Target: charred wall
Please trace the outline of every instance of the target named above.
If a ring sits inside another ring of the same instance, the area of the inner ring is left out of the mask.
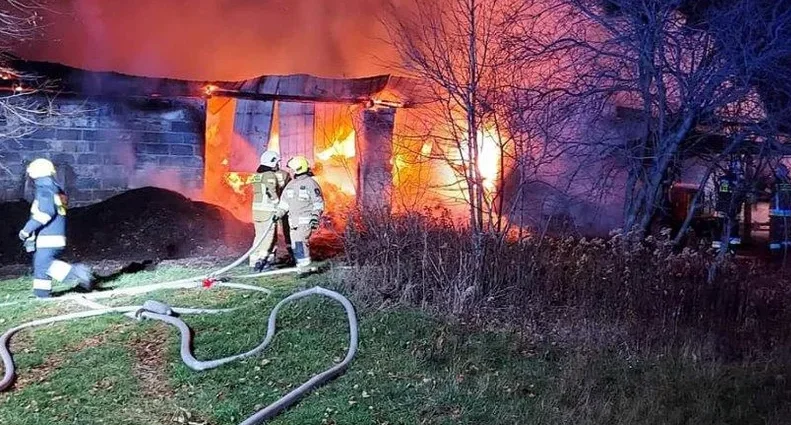
[[[188,99],[102,99],[60,98],[54,102],[53,117],[47,119],[46,126],[16,140],[5,140],[0,146],[0,201],[16,200],[27,196],[23,169],[34,158],[45,157],[54,161],[59,173],[58,178],[67,190],[72,205],[83,205],[97,202],[132,188],[147,186],[156,186],[178,191],[188,195],[198,192],[203,186],[203,153],[205,125],[205,102]]]

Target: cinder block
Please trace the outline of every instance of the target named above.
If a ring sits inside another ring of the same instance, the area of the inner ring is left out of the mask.
[[[57,138],[56,137],[57,132],[56,129],[50,128],[40,128],[35,130],[31,133],[23,137],[26,139],[45,140]]]
[[[135,146],[135,151],[139,153],[149,154],[164,155],[169,154],[169,149],[168,145],[161,144],[145,143],[137,143]]]
[[[205,124],[201,123],[186,121],[172,121],[171,124],[171,131],[175,132],[186,133],[201,133],[205,131]]]
[[[189,156],[194,156],[194,147],[189,145],[170,145],[170,155]]]
[[[57,129],[56,135],[56,139],[61,140],[70,140],[74,141],[82,139],[81,134],[81,130],[65,129]]]
[[[95,154],[79,154],[76,156],[77,160],[77,164],[84,165],[99,165],[103,163],[101,155]]]
[[[88,177],[78,177],[76,180],[76,187],[81,190],[84,189],[96,189],[100,188],[100,182],[98,178]]]

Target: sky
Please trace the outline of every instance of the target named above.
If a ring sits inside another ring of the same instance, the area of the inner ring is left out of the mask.
[[[18,48],[17,53],[27,59],[51,61],[94,70],[109,70],[139,75],[204,80],[237,80],[265,74],[305,73],[330,77],[357,77],[389,72],[396,55],[386,39],[386,34],[380,22],[383,6],[388,0],[51,0],[51,11],[45,12],[43,30],[37,39]]]

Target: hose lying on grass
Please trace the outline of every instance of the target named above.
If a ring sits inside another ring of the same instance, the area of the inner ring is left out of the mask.
[[[245,261],[260,245],[268,234],[274,227],[274,222],[272,222],[262,237],[255,241],[253,245],[246,253],[230,264],[222,268],[207,274],[188,278],[146,285],[93,292],[85,294],[61,296],[36,300],[44,302],[54,302],[104,299],[119,296],[128,296],[139,295],[155,291],[169,289],[190,289],[202,286],[216,286],[242,289],[250,285],[224,282],[225,279],[247,279],[273,276],[299,272],[297,268],[289,268],[250,274],[236,275],[220,278],[226,273]],[[21,304],[21,300],[0,304],[0,306],[11,306]]]
[[[16,374],[13,357],[8,347],[12,336],[21,330],[43,325],[116,313],[127,313],[134,312],[139,319],[148,319],[162,321],[178,328],[181,336],[180,354],[184,363],[193,370],[202,371],[215,368],[231,362],[257,355],[269,345],[275,335],[277,315],[284,304],[313,295],[321,295],[337,301],[344,307],[348,319],[350,338],[347,354],[343,360],[325,371],[314,376],[298,387],[265,408],[260,410],[241,423],[241,425],[251,425],[263,423],[294,404],[301,398],[317,387],[326,383],[344,372],[356,354],[359,342],[357,317],[353,306],[347,298],[336,292],[319,287],[315,287],[292,294],[280,301],[270,313],[266,336],[261,344],[248,352],[216,360],[202,361],[196,359],[193,354],[192,347],[193,338],[191,329],[179,318],[166,313],[170,312],[183,314],[188,313],[194,314],[215,313],[217,310],[168,308],[162,304],[149,301],[142,306],[125,306],[100,309],[68,314],[33,321],[11,328],[0,337],[0,356],[3,362],[5,373],[0,385],[0,392],[5,391],[12,384]]]
[[[192,334],[190,329],[180,318],[144,310],[140,310],[137,317],[165,322],[179,329],[181,336],[180,354],[183,361],[189,368],[198,371],[202,371],[215,368],[231,362],[244,359],[259,354],[270,344],[275,333],[277,314],[284,305],[290,302],[313,295],[319,295],[328,297],[340,303],[346,311],[349,327],[350,338],[347,354],[341,362],[321,373],[316,375],[278,400],[253,415],[244,421],[241,425],[248,425],[259,424],[275,416],[292,405],[315,388],[324,384],[341,374],[348,366],[355,355],[358,347],[358,325],[354,307],[348,299],[339,293],[320,287],[315,287],[292,294],[281,301],[272,309],[269,318],[266,336],[261,344],[247,352],[224,358],[207,361],[200,361],[194,357],[192,347]]]
[[[138,295],[159,290],[172,289],[190,289],[202,286],[214,286],[244,289],[251,289],[249,285],[234,283],[223,282],[219,280],[225,274],[236,267],[249,258],[252,253],[259,248],[268,234],[275,227],[272,221],[264,234],[254,242],[251,248],[240,257],[228,265],[204,275],[147,285],[94,292],[83,294],[41,299],[44,301],[66,301],[80,299],[96,300],[110,298],[117,296],[127,296]],[[258,273],[233,276],[228,276],[227,279],[246,279],[262,277],[269,277],[282,274],[294,273],[298,271],[295,267]]]
[[[100,298],[107,298],[117,295],[135,295],[162,289],[183,289],[200,287],[196,282],[216,278],[242,263],[262,243],[263,236],[246,254],[230,265],[204,276],[134,288],[124,288],[104,293],[87,294],[73,299],[93,310],[68,314],[32,321],[7,330],[0,338],[0,356],[4,366],[4,375],[0,385],[0,392],[7,390],[15,380],[16,372],[12,354],[9,349],[10,341],[14,334],[24,329],[61,322],[86,318],[109,314],[126,314],[141,319],[159,320],[179,328],[181,339],[180,354],[184,363],[193,370],[200,371],[215,368],[230,362],[247,358],[258,354],[270,344],[275,334],[277,314],[284,305],[290,302],[313,295],[328,297],[340,303],[346,311],[350,337],[347,354],[341,362],[316,375],[275,402],[253,414],[239,425],[256,425],[272,418],[295,403],[314,389],[330,381],[344,372],[356,354],[359,340],[357,317],[353,306],[347,298],[336,292],[318,286],[292,294],[279,302],[270,313],[266,335],[262,343],[250,351],[233,356],[214,360],[204,361],[197,360],[193,355],[192,346],[193,337],[190,328],[179,318],[171,314],[212,314],[234,310],[230,309],[221,310],[186,308],[173,308],[155,301],[148,301],[141,306],[106,307],[92,300]],[[217,286],[270,293],[268,289],[250,285],[222,282],[218,282]],[[282,271],[276,271],[235,277],[242,278],[272,275]],[[267,233],[273,228],[270,224]],[[62,297],[61,300],[72,298]]]

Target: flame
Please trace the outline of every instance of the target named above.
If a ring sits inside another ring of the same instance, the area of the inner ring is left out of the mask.
[[[206,96],[211,96],[219,89],[217,86],[213,85],[206,85],[204,88],[204,92]]]
[[[252,146],[234,132],[235,100],[218,97],[212,97],[207,100],[207,110],[204,177],[203,197],[205,201],[221,207],[229,211],[239,220],[250,222],[252,218],[251,204],[252,200],[252,190],[248,187],[257,158],[256,153]]]
[[[428,158],[431,154],[433,150],[433,143],[429,142],[426,142],[421,149],[421,155],[424,157]]]
[[[356,193],[357,175],[357,163],[356,139],[357,135],[354,128],[354,117],[357,112],[354,107],[347,105],[336,105],[325,104],[316,106],[315,111],[314,142],[314,159],[313,170],[317,180],[321,186],[324,194],[326,208],[325,213],[339,230],[345,221],[348,208],[354,204],[354,197]]]
[[[336,156],[344,158],[352,158],[356,156],[355,147],[355,134],[354,130],[350,130],[346,138],[340,140],[340,136],[336,139],[330,147],[320,152],[316,153],[316,158],[322,161],[327,161]]]
[[[499,136],[496,132],[491,129],[487,129],[478,131],[479,154],[478,157],[478,170],[482,178],[484,188],[489,191],[494,191],[499,177],[500,159],[502,157],[501,144]]]
[[[354,130],[343,125],[341,125],[334,131],[335,136],[329,147],[315,154],[316,159],[319,161],[314,166],[314,171],[318,176],[320,181],[331,187],[331,191],[339,191],[344,193],[346,198],[355,195],[355,179],[350,176],[350,170],[354,165],[352,160],[356,157],[356,135]],[[341,202],[346,205],[351,203],[351,199],[347,199]]]
[[[232,188],[234,192],[238,194],[245,195],[245,186],[249,185],[252,181],[254,174],[252,173],[230,172],[225,174],[224,180],[227,185]]]
[[[397,114],[392,157],[394,210],[421,210],[426,207],[443,206],[459,217],[466,213],[468,192],[458,173],[459,165],[465,164],[465,154],[459,151],[457,146],[442,143],[449,138],[426,139],[422,130],[407,131]],[[258,162],[254,146],[234,132],[235,105],[233,100],[215,96],[208,99],[207,110],[204,191],[204,199],[230,211],[239,219],[247,221],[252,220],[250,204],[252,200],[251,179]],[[357,135],[354,125],[357,111],[345,105],[316,105],[314,122],[313,171],[324,192],[326,213],[336,225],[342,225],[347,209],[355,203],[358,167]],[[500,137],[494,128],[483,128],[478,134],[479,154],[475,166],[480,173],[486,196],[490,197],[496,192],[503,158]],[[274,113],[271,133],[267,149],[280,151],[278,116]]]
[[[477,136],[476,140],[478,147],[477,163],[475,165],[480,176],[485,190],[491,194],[496,188],[496,184],[499,178],[500,160],[502,156],[500,137],[494,129],[488,128],[477,130]],[[463,164],[469,166],[469,155],[466,148],[469,142],[465,137],[462,146],[461,158],[456,161],[459,166]]]
[[[408,110],[401,110],[396,116],[393,144],[394,148],[392,161],[395,211],[421,211],[426,208],[439,207],[446,209],[456,218],[463,219],[469,214],[469,191],[463,176],[464,169],[473,165],[481,177],[484,196],[491,207],[495,208],[491,201],[499,190],[498,186],[502,179],[503,148],[500,135],[495,126],[486,126],[477,132],[478,154],[474,165],[470,163],[468,152],[464,147],[467,141],[462,139],[460,147],[453,141],[456,133],[463,128],[464,122],[460,122],[455,126],[451,126],[444,122],[427,120],[421,113],[412,113]]]

